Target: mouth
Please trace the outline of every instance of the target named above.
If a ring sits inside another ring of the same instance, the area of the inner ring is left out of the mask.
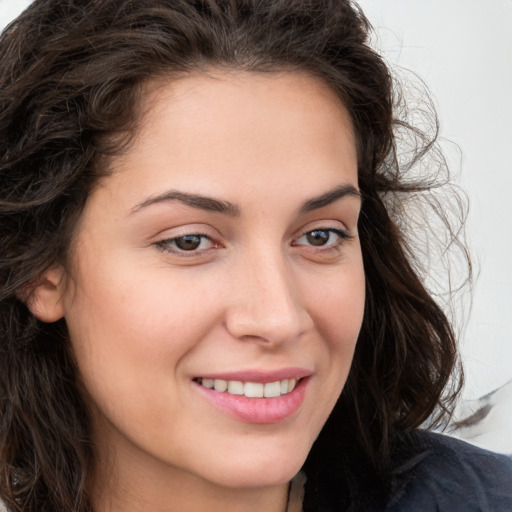
[[[267,383],[257,382],[248,382],[233,380],[212,379],[199,377],[193,380],[198,384],[205,388],[221,393],[225,393],[233,395],[243,395],[248,398],[276,398],[291,393],[302,379],[285,379]]]
[[[278,423],[293,417],[300,409],[312,376],[310,371],[298,369],[287,369],[276,372],[238,372],[222,375],[223,379],[216,375],[192,378],[193,387],[216,409],[240,421],[256,424],[265,424]]]

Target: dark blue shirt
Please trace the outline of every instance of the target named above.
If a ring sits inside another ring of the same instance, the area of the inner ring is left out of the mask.
[[[417,430],[402,435],[392,451],[392,461],[383,475],[376,474],[375,468],[356,451],[340,466],[337,459],[347,454],[332,449],[332,456],[307,467],[304,500],[304,512],[512,512],[512,459],[474,446],[448,436],[426,431]]]
[[[395,477],[391,496],[385,511],[392,512],[419,511],[424,512],[512,512],[512,460],[508,457],[478,448],[465,442],[443,435],[419,431],[414,434],[404,451],[408,454],[395,471]]]

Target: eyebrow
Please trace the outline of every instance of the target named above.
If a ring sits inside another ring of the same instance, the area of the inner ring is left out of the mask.
[[[240,217],[240,208],[236,205],[228,201],[225,201],[201,195],[171,190],[160,195],[149,198],[136,206],[131,212],[133,214],[146,207],[159,203],[173,201],[177,201],[194,208],[215,212],[227,215],[231,217]]]
[[[300,209],[300,213],[306,213],[325,207],[347,196],[349,196],[361,198],[361,194],[353,185],[347,184],[342,184],[334,189],[314,198],[310,199],[304,203]]]
[[[130,215],[150,206],[155,204],[173,201],[177,201],[188,206],[199,209],[224,214],[233,217],[238,217],[242,214],[239,206],[228,201],[221,200],[206,196],[172,190],[159,195],[148,198],[131,210]],[[308,200],[299,208],[299,213],[307,213],[327,206],[347,196],[353,196],[361,198],[361,193],[354,186],[347,184],[343,184],[319,196]]]

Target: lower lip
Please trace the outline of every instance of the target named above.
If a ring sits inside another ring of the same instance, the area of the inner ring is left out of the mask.
[[[310,378],[303,378],[297,384],[293,391],[279,397],[267,398],[249,398],[244,395],[235,395],[224,392],[218,392],[212,389],[206,388],[195,382],[193,384],[212,404],[222,411],[239,420],[250,423],[263,424],[269,424],[281,422],[293,415],[300,407],[304,399],[306,387]]]

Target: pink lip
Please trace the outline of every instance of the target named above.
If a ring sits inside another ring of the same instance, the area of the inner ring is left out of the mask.
[[[290,372],[249,372],[222,374],[222,376],[204,376],[204,378],[215,378],[225,380],[238,380],[244,382],[273,382],[290,378],[296,378],[295,375],[304,375],[300,379],[293,391],[279,397],[269,398],[249,398],[242,395],[233,395],[226,392],[219,392],[204,387],[192,380],[193,387],[214,406],[223,412],[241,421],[257,424],[269,424],[281,422],[293,415],[300,407],[303,402],[311,373],[304,370],[290,369]],[[290,375],[295,376],[286,377],[282,374]]]

